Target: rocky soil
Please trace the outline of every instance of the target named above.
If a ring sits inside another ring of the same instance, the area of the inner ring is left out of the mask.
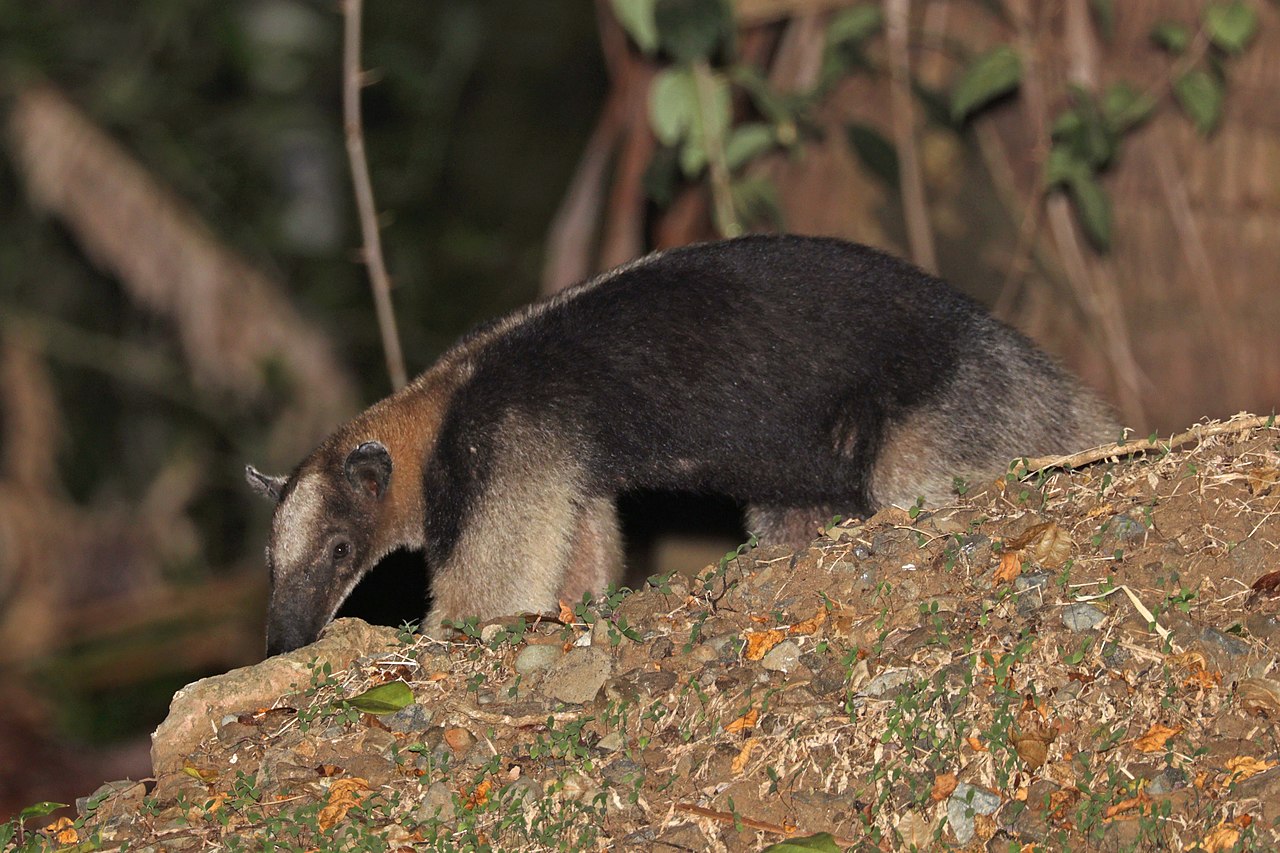
[[[805,552],[745,547],[694,577],[659,578],[635,593],[563,610],[559,619],[517,619],[472,627],[447,644],[343,619],[313,646],[181,690],[153,743],[154,780],[111,783],[78,803],[78,816],[32,832],[26,844],[112,850],[460,850],[756,850],[791,839],[809,849],[1275,850],[1280,837],[1280,430],[1256,421],[1210,426],[1181,447],[1036,474],[1020,468],[996,484],[974,484],[950,506],[889,510],[830,528]]]

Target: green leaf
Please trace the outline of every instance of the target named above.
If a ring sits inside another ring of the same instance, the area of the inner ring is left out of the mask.
[[[1176,22],[1164,21],[1155,25],[1150,33],[1151,40],[1160,47],[1176,55],[1180,55],[1185,52],[1191,42],[1191,34],[1188,28]]]
[[[725,145],[725,157],[727,166],[731,170],[736,169],[773,147],[777,139],[772,126],[759,122],[742,124],[733,130]]]
[[[837,844],[833,835],[824,832],[805,837],[788,839],[763,849],[762,853],[800,853],[800,851],[820,851],[820,853],[841,853],[841,849]]]
[[[19,819],[24,821],[33,817],[44,817],[59,809],[69,807],[69,804],[49,801],[42,801],[26,807],[19,812]]]
[[[774,184],[764,177],[753,177],[734,181],[731,186],[731,194],[735,210],[744,224],[767,223],[779,230],[785,230],[782,211]]]
[[[1069,183],[1081,175],[1088,175],[1090,170],[1087,163],[1080,159],[1073,147],[1067,144],[1055,144],[1051,149],[1045,165],[1045,184],[1046,188]]]
[[[826,30],[826,41],[829,46],[848,44],[860,44],[881,29],[883,22],[883,13],[878,5],[863,4],[846,9],[833,17]]]
[[[693,125],[697,110],[697,100],[694,77],[690,68],[666,68],[657,74],[651,85],[649,96],[649,115],[651,125],[658,140],[665,145],[674,146],[680,143]]]
[[[1111,207],[1109,198],[1091,173],[1084,171],[1071,178],[1067,184],[1068,191],[1076,210],[1077,216],[1089,239],[1098,249],[1105,252],[1110,249],[1111,231]]]
[[[1256,13],[1252,7],[1241,0],[1232,0],[1232,2],[1216,3],[1206,8],[1203,14],[1203,19],[1211,41],[1219,48],[1230,53],[1240,53],[1257,31]]]
[[[708,159],[708,149],[710,145],[721,145],[730,124],[732,104],[730,87],[727,80],[721,75],[711,73],[710,78],[712,88],[705,99],[699,96],[696,76],[689,71],[689,84],[694,102],[688,133],[685,138],[679,157],[682,170],[687,177],[694,177],[706,166]]]
[[[977,109],[1017,88],[1021,81],[1022,69],[1020,58],[1014,49],[1006,45],[1002,45],[975,58],[964,72],[952,92],[952,118],[960,122]]]
[[[413,702],[413,692],[405,682],[398,680],[374,687],[348,700],[347,704],[361,712],[378,715],[390,713],[400,710]]]
[[[678,62],[690,62],[711,57],[722,40],[732,32],[732,22],[728,8],[722,0],[656,0],[654,14],[659,44]]]
[[[896,189],[899,185],[899,163],[896,149],[892,143],[874,127],[859,123],[846,125],[846,133],[850,145],[865,167],[891,187]]]
[[[1143,122],[1150,116],[1156,105],[1155,100],[1146,94],[1137,92],[1126,82],[1118,82],[1107,88],[1102,100],[1102,109],[1110,129],[1116,133],[1122,133]]]
[[[1200,133],[1207,136],[1214,130],[1220,118],[1224,95],[1221,83],[1215,76],[1202,69],[1192,69],[1175,81],[1174,91],[1180,105],[1190,118]]]
[[[655,17],[655,0],[611,0],[611,5],[615,15],[624,29],[645,53],[652,53],[658,48],[658,32]]]

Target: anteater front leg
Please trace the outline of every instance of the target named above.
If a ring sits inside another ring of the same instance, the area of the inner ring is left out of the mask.
[[[444,486],[427,498],[439,508],[435,518],[447,518],[450,511],[458,513],[453,524],[431,522],[432,510],[428,507],[427,554],[437,557],[431,565],[432,608],[423,627],[435,632],[445,620],[457,622],[472,616],[482,620],[526,612],[555,613],[561,597],[600,589],[618,565],[617,522],[611,503],[583,494],[581,470],[569,443],[553,431],[523,426],[509,419],[490,441],[464,446],[461,452],[438,455],[448,469],[438,478]],[[449,467],[449,458],[465,460]]]

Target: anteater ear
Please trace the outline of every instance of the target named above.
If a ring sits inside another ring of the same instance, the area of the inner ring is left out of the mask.
[[[345,475],[353,489],[378,499],[383,497],[388,487],[392,471],[392,460],[386,447],[376,440],[360,444],[348,456],[345,463]]]
[[[276,502],[280,500],[282,491],[287,481],[287,477],[265,475],[251,465],[246,465],[245,472],[246,479],[255,492]]]

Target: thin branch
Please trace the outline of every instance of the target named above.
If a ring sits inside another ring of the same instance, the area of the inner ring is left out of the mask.
[[[407,385],[407,376],[391,301],[390,284],[383,257],[376,210],[365,151],[360,106],[360,93],[363,83],[363,74],[360,67],[362,0],[342,0],[344,20],[343,83],[343,106],[345,139],[363,238],[362,254],[368,270],[389,374],[393,388],[397,390]]]
[[[890,71],[890,91],[892,106],[892,121],[901,179],[900,189],[912,258],[917,265],[931,273],[937,274],[936,250],[930,225],[915,135],[914,104],[910,86],[910,62],[908,44],[908,29],[911,0],[885,0],[886,29]]]
[[[710,67],[704,59],[693,62],[693,73],[697,100],[703,131],[703,141],[705,145],[716,226],[721,235],[734,238],[743,232],[734,207],[729,170],[724,157],[724,140],[721,128],[715,126],[714,119],[708,120],[715,112],[715,80]]]
[[[1260,428],[1276,428],[1276,415],[1258,416],[1241,413],[1226,422],[1215,422],[1195,426],[1164,441],[1149,439],[1114,443],[1068,455],[1036,457],[1026,460],[1025,468],[1029,475],[1051,468],[1073,468],[1110,458],[1128,456],[1154,451],[1167,452],[1182,445],[1217,435],[1241,433]]]

